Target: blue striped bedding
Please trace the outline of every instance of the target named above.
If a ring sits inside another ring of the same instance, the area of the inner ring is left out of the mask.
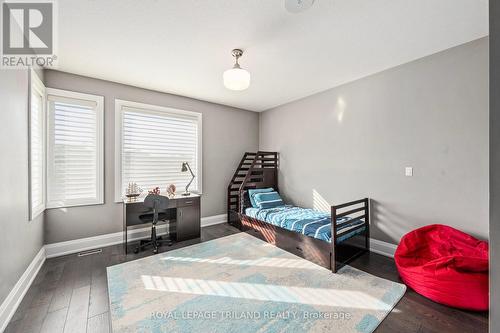
[[[272,208],[247,208],[245,211],[246,215],[268,223],[318,239],[330,242],[332,238],[331,231],[331,214],[310,209],[302,208],[288,205]],[[365,227],[350,231],[352,229],[363,224],[363,220],[346,217],[337,219],[337,234],[341,236],[337,238],[337,244],[342,242],[365,231]]]

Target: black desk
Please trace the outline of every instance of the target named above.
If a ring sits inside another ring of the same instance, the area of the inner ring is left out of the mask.
[[[169,224],[169,236],[175,235],[175,241],[181,241],[191,239],[199,238],[201,229],[200,210],[200,196],[193,194],[189,196],[176,196],[169,200],[169,208],[163,211],[168,216]],[[140,197],[135,200],[124,199],[123,204],[123,227],[125,251],[127,254],[127,235],[128,227],[144,224],[139,218],[140,215],[152,213],[152,209],[144,206],[143,203],[144,197]]]

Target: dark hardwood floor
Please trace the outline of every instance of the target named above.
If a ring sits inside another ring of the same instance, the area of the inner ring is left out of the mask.
[[[50,259],[45,262],[4,333],[30,333],[87,332],[91,333],[110,332],[110,326],[106,274],[106,267],[151,255],[151,251],[147,250],[138,254],[130,253],[126,256],[121,245],[103,248],[103,253],[82,257],[72,255]],[[376,332],[437,332],[441,333],[448,332],[488,332],[488,313],[477,313],[458,310],[440,305],[408,290],[403,298],[378,328]],[[399,282],[398,274],[392,259],[372,253],[364,255],[350,265],[380,277]],[[226,224],[222,224],[202,228],[202,242],[239,232],[238,230]],[[166,251],[193,244],[198,241],[186,241],[161,249]]]

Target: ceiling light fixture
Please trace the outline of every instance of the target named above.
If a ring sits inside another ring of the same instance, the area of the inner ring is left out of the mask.
[[[224,85],[227,89],[236,91],[240,91],[244,90],[248,88],[250,84],[250,73],[244,69],[241,68],[237,60],[243,55],[243,51],[240,49],[235,49],[231,51],[233,56],[236,59],[233,68],[226,70],[223,74],[223,79]]]
[[[314,4],[315,0],[285,0],[285,8],[290,12],[296,14],[294,13],[299,13],[305,11],[310,8]]]

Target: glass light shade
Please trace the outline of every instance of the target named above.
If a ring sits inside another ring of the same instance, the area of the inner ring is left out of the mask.
[[[250,84],[250,73],[243,69],[237,67],[224,71],[223,76],[224,86],[228,89],[237,91],[241,91],[247,89]]]

